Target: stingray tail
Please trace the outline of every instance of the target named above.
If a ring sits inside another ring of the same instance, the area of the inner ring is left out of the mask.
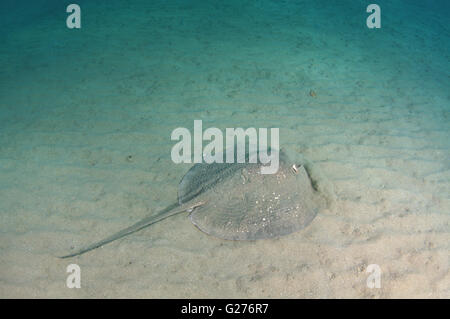
[[[155,215],[154,214],[145,218],[131,226],[120,231],[102,240],[85,247],[73,253],[63,256],[58,257],[61,258],[68,258],[83,254],[87,252],[102,246],[106,244],[133,233],[138,231],[155,223],[171,216],[191,210],[199,206],[200,205],[196,205],[189,207],[181,207],[177,204],[173,204],[162,211]],[[179,210],[175,210],[178,206]]]

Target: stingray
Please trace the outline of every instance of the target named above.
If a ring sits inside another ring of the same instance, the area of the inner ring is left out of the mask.
[[[158,213],[146,217],[133,225],[118,232],[102,240],[60,258],[66,258],[80,255],[137,231],[169,217],[185,212],[196,227],[206,234],[225,240],[256,240],[280,237],[297,231],[307,226],[315,217],[320,206],[317,195],[309,176],[303,165],[295,165],[281,149],[279,150],[279,170],[274,174],[261,174],[261,163],[200,163],[193,165],[180,181],[178,189],[178,203],[173,204]]]

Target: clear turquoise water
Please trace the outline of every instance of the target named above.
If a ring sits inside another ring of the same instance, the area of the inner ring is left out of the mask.
[[[394,84],[407,92],[415,85],[432,95],[445,95],[448,85],[448,63],[449,37],[446,17],[449,7],[448,1],[379,1],[382,11],[382,29],[373,31],[365,27],[366,1],[317,2],[307,1],[251,1],[243,4],[239,1],[135,1],[132,5],[122,1],[97,2],[84,0],[78,3],[82,9],[82,30],[65,29],[65,6],[59,1],[34,1],[30,3],[2,0],[1,9],[2,44],[1,53],[2,72],[1,83],[2,121],[15,123],[26,120],[21,117],[45,116],[47,111],[54,110],[74,99],[88,99],[97,110],[122,106],[133,107],[137,102],[151,104],[146,114],[164,112],[169,102],[179,111],[229,109],[246,112],[244,104],[262,105],[296,101],[300,104],[308,102],[302,99],[311,88],[331,92],[337,101],[346,102],[346,91],[339,93],[336,86],[342,91],[346,77],[359,78],[362,86],[359,95],[391,79],[398,81]],[[114,105],[101,105],[105,98],[115,94]],[[380,104],[387,94],[380,91],[372,105]],[[320,65],[310,66],[313,58]],[[35,91],[40,92],[37,98],[31,94]]]

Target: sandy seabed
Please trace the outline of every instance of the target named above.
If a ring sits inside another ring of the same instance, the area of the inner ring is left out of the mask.
[[[0,297],[42,297],[233,298],[259,297],[278,298],[450,298],[450,207],[449,50],[439,36],[442,31],[448,35],[448,26],[436,24],[444,18],[435,13],[415,17],[416,25],[402,24],[408,17],[400,16],[392,27],[388,15],[381,31],[367,30],[358,18],[353,19],[352,10],[360,10],[344,0],[338,8],[291,7],[289,11],[272,4],[270,12],[254,3],[245,5],[237,12],[230,3],[212,1],[202,7],[162,4],[138,12],[132,7],[109,8],[107,4],[85,5],[86,12],[99,14],[94,21],[87,19],[80,34],[69,39],[53,17],[36,26],[25,26],[7,35],[0,57],[3,68],[0,95]],[[192,129],[194,119],[203,119],[203,127],[280,127],[280,146],[310,159],[331,184],[336,199],[306,229],[279,239],[250,242],[222,241],[198,231],[184,215],[178,215],[89,253],[65,261],[55,257],[102,238],[176,201],[177,185],[190,164],[175,165],[170,159],[172,129],[180,126]],[[66,266],[71,263],[79,264],[82,274],[81,289],[66,288]],[[381,289],[368,289],[366,267],[372,263],[381,267]],[[340,9],[352,16],[345,23],[334,13]],[[124,24],[113,23],[111,16],[123,16]],[[437,29],[428,29],[431,20]]]

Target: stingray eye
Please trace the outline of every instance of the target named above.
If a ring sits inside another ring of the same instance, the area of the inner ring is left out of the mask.
[[[291,169],[294,174],[297,174],[298,173],[298,169],[297,165],[293,164],[291,168]]]

